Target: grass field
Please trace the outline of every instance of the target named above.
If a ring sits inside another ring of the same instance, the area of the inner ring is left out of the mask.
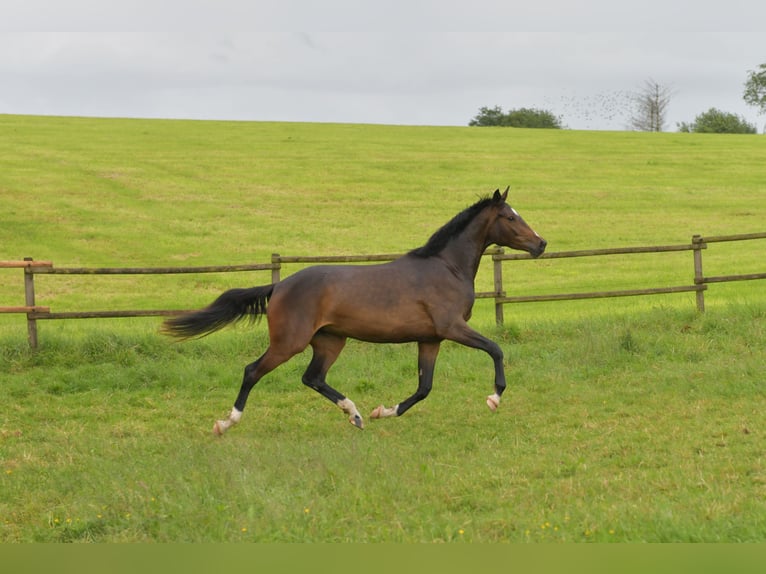
[[[432,395],[401,419],[369,422],[361,433],[335,407],[298,383],[308,357],[298,357],[257,385],[241,424],[220,441],[211,437],[212,422],[230,410],[244,365],[266,346],[265,327],[240,326],[197,342],[174,344],[157,334],[158,319],[41,322],[39,352],[27,350],[23,316],[0,315],[0,541],[407,541],[524,542],[765,541],[766,535],[766,465],[764,447],[766,308],[762,281],[711,286],[705,315],[696,314],[692,295],[507,306],[505,329],[495,328],[491,303],[477,302],[473,325],[502,344],[510,386],[499,412],[491,415],[482,400],[491,389],[491,361],[481,353],[446,343],[440,356]],[[763,231],[766,220],[766,140],[757,136],[733,136],[338,125],[116,120],[0,116],[0,259],[51,259],[57,266],[210,265],[267,261],[271,253],[315,255],[401,252],[420,245],[438,227],[481,195],[511,184],[513,203],[554,250],[688,242],[691,236]],[[98,278],[38,277],[38,299],[53,310],[182,307],[203,305],[225,288],[268,282],[264,273],[199,276]],[[691,283],[691,254],[508,263],[505,272],[509,294]],[[375,346],[351,342],[328,378],[367,414],[379,403],[397,403],[416,387],[415,349],[411,346]],[[763,272],[763,243],[712,246],[705,255],[706,274]],[[21,271],[0,271],[0,305],[23,304]]]

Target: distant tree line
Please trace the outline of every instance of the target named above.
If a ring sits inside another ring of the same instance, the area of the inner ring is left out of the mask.
[[[469,126],[487,127],[492,126],[524,128],[534,128],[561,129],[560,119],[550,111],[530,108],[526,108],[512,109],[505,113],[499,105],[491,108],[487,107],[481,107],[478,114],[469,122]]]
[[[633,106],[633,111],[629,124],[631,129],[639,131],[663,131],[666,123],[666,115],[672,93],[671,89],[650,79],[645,82],[642,89],[630,95]],[[561,118],[550,111],[532,108],[512,109],[505,113],[499,105],[494,107],[481,107],[478,114],[468,122],[470,126],[494,126],[509,127],[562,129]],[[681,122],[677,124],[679,132],[710,133],[730,133],[753,134],[757,133],[757,127],[738,115],[712,108],[698,115],[693,122]],[[759,114],[766,114],[766,63],[760,65],[758,69],[749,71],[744,87],[743,99],[749,105],[757,108]]]

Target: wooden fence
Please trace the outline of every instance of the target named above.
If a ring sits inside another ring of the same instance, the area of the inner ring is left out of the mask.
[[[691,292],[696,292],[697,311],[704,312],[705,308],[704,295],[708,284],[737,281],[766,279],[766,272],[747,274],[739,274],[720,276],[705,276],[703,272],[702,253],[712,243],[766,239],[766,232],[745,234],[713,236],[704,237],[699,235],[694,235],[690,244],[637,247],[614,248],[547,253],[539,259],[548,259],[648,253],[661,253],[685,251],[692,251],[694,269],[693,284],[676,286],[639,289],[526,296],[510,297],[500,295],[495,298],[497,324],[503,324],[501,305],[508,303],[571,300]],[[511,253],[494,255],[493,259],[499,261],[518,260],[531,258],[526,254]],[[496,267],[495,274],[495,284],[502,286],[502,277],[498,277],[502,270]]]
[[[34,276],[39,274],[72,275],[199,274],[251,271],[271,271],[271,282],[280,281],[282,265],[288,263],[308,264],[384,262],[398,258],[403,254],[390,254],[343,256],[284,256],[273,254],[270,263],[220,266],[188,267],[114,268],[70,267],[55,267],[51,261],[36,261],[29,257],[21,261],[0,261],[0,268],[22,268],[24,275],[25,305],[0,307],[0,313],[26,313],[29,347],[38,348],[37,321],[58,319],[169,316],[184,312],[177,309],[84,311],[52,312],[49,307],[38,305],[35,290]],[[501,326],[504,320],[503,305],[526,302],[575,300],[690,292],[695,292],[697,308],[702,313],[705,308],[704,294],[709,284],[736,281],[766,279],[766,272],[720,276],[705,276],[703,272],[702,252],[712,243],[766,239],[766,232],[757,233],[706,237],[695,235],[689,244],[614,248],[545,253],[538,259],[545,260],[552,259],[691,251],[693,255],[693,280],[690,284],[637,289],[516,296],[506,296],[503,281],[503,262],[532,258],[526,253],[507,253],[501,248],[488,249],[484,256],[492,259],[493,291],[475,293],[478,299],[490,298],[494,300],[496,323]]]

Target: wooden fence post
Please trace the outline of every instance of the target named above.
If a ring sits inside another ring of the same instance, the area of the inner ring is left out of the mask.
[[[35,307],[34,272],[31,265],[27,265],[24,269],[25,299],[25,305],[28,307]],[[28,311],[27,315],[28,341],[31,349],[37,349],[38,345],[37,326],[37,322]],[[25,257],[23,261],[33,261],[32,257]]]
[[[281,259],[279,253],[272,253],[271,257],[272,265],[275,267],[272,267],[272,283],[279,283],[280,279]]]
[[[492,256],[493,264],[494,286],[495,297],[494,295],[496,324],[501,327],[504,323],[503,304],[499,302],[499,298],[505,296],[505,293],[503,289],[502,268],[502,261],[498,256],[503,255],[504,251],[501,247]]]
[[[692,239],[694,263],[694,284],[701,287],[704,283],[704,278],[702,264],[702,249],[706,248],[704,241],[700,235],[694,235]],[[700,289],[696,291],[696,303],[698,312],[705,312],[704,289]]]

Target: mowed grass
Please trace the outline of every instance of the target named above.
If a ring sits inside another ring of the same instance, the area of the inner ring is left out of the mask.
[[[212,423],[232,407],[243,369],[267,345],[265,326],[242,325],[199,341],[175,344],[157,334],[159,319],[40,322],[40,351],[27,350],[23,316],[0,316],[0,535],[2,541],[557,541],[763,541],[766,537],[766,471],[763,452],[765,351],[763,281],[710,286],[705,315],[695,313],[693,295],[506,306],[506,327],[496,328],[490,302],[477,302],[473,325],[503,346],[510,385],[500,409],[492,415],[483,403],[492,381],[491,361],[484,354],[448,343],[442,346],[432,395],[399,420],[369,421],[362,432],[349,425],[341,411],[299,383],[308,355],[298,356],[256,386],[241,424],[220,440],[211,436]],[[494,188],[511,184],[513,203],[556,250],[688,242],[693,232],[705,235],[761,231],[766,218],[764,139],[757,137],[372,126],[109,120],[0,116],[0,259],[52,259],[57,266],[207,265],[267,261],[272,252],[302,255],[402,252],[419,245],[451,216]],[[268,272],[225,275],[99,278],[37,276],[38,301],[59,311],[79,309],[185,307],[206,304],[224,288],[269,282]],[[692,283],[691,253],[507,263],[506,290],[515,294]],[[394,404],[414,391],[417,377],[414,345],[379,346],[350,342],[328,378],[367,414],[380,403]],[[714,245],[704,254],[707,274],[763,272],[761,244]],[[23,303],[21,272],[4,270],[0,284],[0,305]],[[492,284],[484,269],[479,282]]]

